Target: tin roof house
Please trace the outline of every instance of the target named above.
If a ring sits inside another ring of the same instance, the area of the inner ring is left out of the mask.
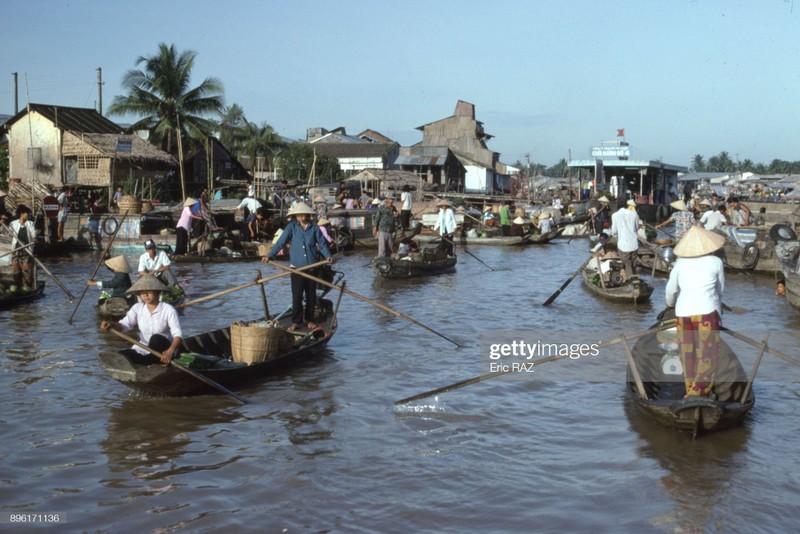
[[[21,111],[9,119],[2,127],[8,138],[10,175],[12,180],[23,182],[35,182],[52,186],[73,185],[112,187],[117,182],[132,176],[139,178],[165,178],[176,171],[177,161],[170,155],[133,134],[125,134],[122,128],[93,109],[39,104],[31,104],[29,108]]]

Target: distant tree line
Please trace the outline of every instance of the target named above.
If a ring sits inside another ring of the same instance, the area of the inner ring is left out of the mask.
[[[777,159],[772,160],[768,165],[763,163],[755,163],[749,159],[738,162],[733,161],[727,151],[721,151],[718,155],[710,157],[707,161],[701,154],[694,155],[689,169],[693,172],[723,172],[727,173],[742,172],[750,172],[758,174],[791,174],[800,173],[800,161],[793,162]]]
[[[534,163],[526,164],[518,160],[511,166],[520,169],[521,174],[529,177],[541,175],[551,177],[567,177],[569,174],[569,168],[566,159],[562,158],[557,164],[549,167],[543,164]]]

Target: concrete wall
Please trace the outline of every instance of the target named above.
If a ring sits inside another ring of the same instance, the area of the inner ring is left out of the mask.
[[[61,140],[59,131],[52,123],[37,112],[31,112],[30,119],[26,117],[14,123],[9,129],[9,148],[10,178],[20,178],[22,182],[37,181],[44,184],[61,185],[63,173],[61,164],[60,149]],[[28,151],[30,147],[41,148],[41,164],[33,169],[28,168]]]

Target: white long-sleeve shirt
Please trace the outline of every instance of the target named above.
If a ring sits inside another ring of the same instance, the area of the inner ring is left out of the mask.
[[[141,273],[144,272],[152,272],[162,267],[171,265],[171,261],[167,255],[163,250],[157,250],[154,258],[150,257],[149,253],[145,252],[140,257],[137,272]]]
[[[623,207],[612,215],[611,236],[618,236],[617,247],[620,252],[632,252],[638,250],[638,238],[637,234],[640,223],[638,215],[635,211]]]
[[[721,297],[724,290],[724,268],[722,260],[718,256],[707,255],[694,258],[678,258],[670,274],[666,289],[666,305],[675,307],[676,316],[683,317],[708,314],[716,310],[721,314]]]
[[[17,219],[12,221],[9,225],[13,233],[12,244],[12,250],[17,248],[18,246],[24,246],[24,244],[20,244],[17,238],[20,229],[23,225]],[[28,243],[36,243],[36,232],[34,224],[30,219],[24,223],[24,227],[27,231]]]
[[[152,335],[161,334],[171,341],[176,337],[182,337],[182,331],[177,312],[173,306],[160,301],[154,312],[149,311],[146,304],[139,302],[132,307],[120,322],[123,332],[126,332],[138,326],[139,331],[139,341],[147,346]],[[133,349],[141,354],[150,354],[146,350],[134,345]]]
[[[447,208],[445,209],[440,209],[436,223],[433,228],[434,231],[439,230],[440,235],[445,235],[454,233],[456,229],[457,225],[453,209]]]

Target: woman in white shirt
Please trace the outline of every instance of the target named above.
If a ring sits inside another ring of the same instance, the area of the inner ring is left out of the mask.
[[[721,298],[724,287],[724,268],[722,260],[713,254],[724,245],[726,239],[723,235],[693,226],[675,247],[674,251],[678,259],[671,272],[666,288],[666,307],[675,307],[676,323],[686,386],[686,397],[697,396],[711,396],[713,387],[720,342],[719,335],[721,320]]]
[[[160,294],[168,288],[162,284],[155,277],[149,276],[140,279],[125,292],[131,294],[138,294],[141,301],[134,305],[120,322],[104,321],[100,324],[102,330],[112,329],[123,332],[138,328],[140,342],[146,345],[162,354],[161,363],[167,364],[174,358],[179,357],[179,349],[182,337],[182,331],[177,312],[171,305],[160,301]],[[144,364],[156,363],[146,350],[137,345],[123,352],[134,362]]]

